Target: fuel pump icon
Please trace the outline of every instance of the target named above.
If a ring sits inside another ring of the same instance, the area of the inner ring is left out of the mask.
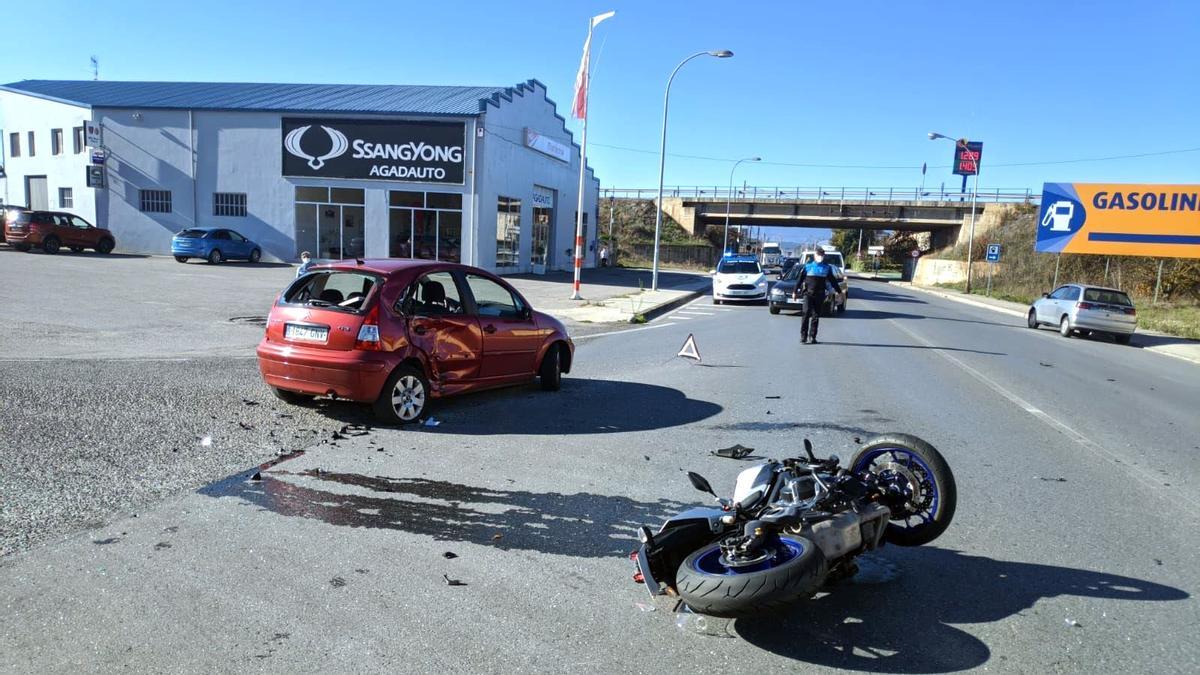
[[[1074,212],[1074,204],[1069,201],[1063,200],[1056,202],[1049,207],[1041,223],[1042,227],[1049,227],[1051,232],[1070,232],[1070,225]]]

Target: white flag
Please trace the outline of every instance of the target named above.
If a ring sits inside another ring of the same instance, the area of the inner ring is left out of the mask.
[[[586,39],[580,65],[575,84],[575,92],[572,110],[573,117],[580,119],[587,119],[587,91],[589,79],[590,45],[593,29],[601,22],[615,15],[615,10],[591,18],[588,35]]]

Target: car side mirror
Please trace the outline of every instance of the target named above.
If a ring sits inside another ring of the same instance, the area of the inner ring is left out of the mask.
[[[709,494],[716,498],[717,496],[715,492],[707,480],[702,476],[694,472],[690,471],[686,473],[694,488],[698,490]]]
[[[1043,298],[1047,298],[1049,297],[1049,293],[1047,292],[1042,293],[1042,295]]]

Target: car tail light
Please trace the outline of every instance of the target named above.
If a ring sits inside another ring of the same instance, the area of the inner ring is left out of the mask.
[[[382,350],[378,323],[379,315],[379,305],[377,302],[368,312],[359,330],[355,343],[355,349],[363,350],[378,351]]]
[[[1093,309],[1094,305],[1090,303],[1086,302],[1077,302],[1077,309]]]
[[[1127,307],[1123,309],[1123,311],[1126,315],[1136,315],[1136,309],[1132,307]]]

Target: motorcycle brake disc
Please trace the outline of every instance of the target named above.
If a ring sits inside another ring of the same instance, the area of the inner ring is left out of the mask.
[[[900,464],[891,462],[880,465],[879,470],[881,472],[886,470],[891,471],[901,476],[907,481],[912,492],[912,495],[908,503],[913,506],[924,503],[924,497],[921,480],[911,469]]]

